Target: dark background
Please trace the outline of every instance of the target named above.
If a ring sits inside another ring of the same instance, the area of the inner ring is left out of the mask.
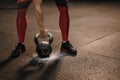
[[[70,0],[68,1],[77,2],[75,1],[80,2],[120,2],[120,0]],[[17,0],[0,0],[0,5],[7,4],[15,4]],[[55,1],[53,0],[43,0],[43,2],[46,2],[44,3]]]
[[[69,0],[69,3],[74,2],[80,3],[83,2],[96,3],[102,3],[100,2],[105,3],[120,3],[120,0]],[[17,0],[0,0],[0,8],[16,8],[16,4]],[[55,1],[53,0],[43,0],[43,3],[49,3]]]

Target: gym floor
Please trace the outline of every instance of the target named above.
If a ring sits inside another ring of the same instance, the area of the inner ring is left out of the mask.
[[[52,33],[54,37],[54,41],[52,45],[53,51],[51,54],[50,58],[45,62],[41,62],[41,64],[37,65],[33,65],[32,66],[31,61],[34,57],[35,53],[35,45],[33,40],[34,36],[38,31],[38,29],[34,13],[33,6],[31,5],[27,14],[28,18],[28,26],[26,36],[25,43],[27,50],[24,54],[19,57],[15,59],[13,59],[9,58],[9,57],[17,42],[16,20],[16,8],[4,8],[0,9],[0,80],[120,80],[120,3],[84,3],[80,2],[82,3],[70,3],[69,5],[70,21],[70,30],[69,39],[76,49],[77,49],[78,53],[76,56],[73,56],[67,55],[63,53],[59,53],[61,42],[61,33],[59,27],[58,20],[59,22],[59,13],[54,3],[47,3],[43,4],[44,20],[44,24],[47,29]]]

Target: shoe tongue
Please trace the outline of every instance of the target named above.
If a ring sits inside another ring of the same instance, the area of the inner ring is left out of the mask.
[[[69,43],[69,41],[62,41],[62,43]]]
[[[24,45],[24,43],[20,43],[19,41],[18,45]]]
[[[66,41],[61,42],[64,43],[66,43]]]
[[[68,41],[63,41],[63,45],[64,43],[68,43],[66,44],[68,45],[72,48],[73,48],[72,44]]]
[[[24,44],[18,43],[17,48],[19,48],[23,47]]]

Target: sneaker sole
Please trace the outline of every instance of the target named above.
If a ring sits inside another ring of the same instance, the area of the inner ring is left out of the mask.
[[[76,52],[77,53],[72,53],[69,51],[63,48],[62,47],[61,51],[65,52],[71,55],[76,55],[78,53]]]

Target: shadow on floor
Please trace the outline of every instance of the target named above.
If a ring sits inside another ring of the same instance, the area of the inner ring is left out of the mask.
[[[5,66],[6,66],[12,61],[13,61],[14,58],[8,57],[10,58],[8,58],[2,62],[0,64],[0,71],[4,70],[2,69],[5,68]]]
[[[41,63],[38,65],[32,64],[31,62],[33,61],[31,61],[27,64],[21,68],[17,71],[17,76],[16,80],[27,80],[28,77],[31,77],[31,75],[34,80],[49,80],[50,77],[52,77],[50,76],[54,74],[51,74],[58,70],[59,67],[58,66],[63,58],[66,56],[67,56],[69,55],[65,53],[61,53],[55,56],[57,57],[55,58],[49,62],[48,61],[48,65],[46,66],[47,63]],[[32,75],[36,74],[37,72],[38,74],[37,73],[38,76],[38,77],[32,76]],[[40,75],[40,78],[39,76]]]

